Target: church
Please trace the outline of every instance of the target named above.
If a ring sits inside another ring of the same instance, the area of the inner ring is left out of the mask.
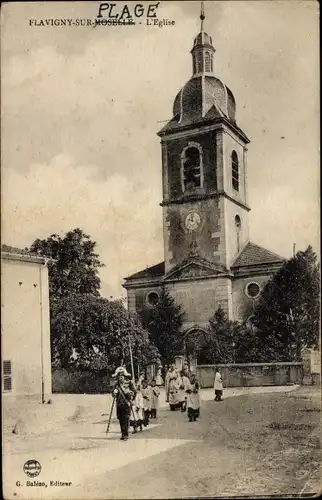
[[[192,60],[192,76],[175,97],[173,105],[173,117],[158,133],[161,141],[163,199],[161,203],[163,214],[164,261],[125,278],[124,286],[127,291],[129,311],[139,313],[143,308],[155,306],[163,288],[167,289],[184,312],[184,331],[188,333],[203,330],[220,305],[230,319],[240,321],[249,319],[263,287],[267,281],[279,268],[285,259],[271,251],[257,245],[250,240],[249,227],[249,210],[247,191],[247,153],[250,140],[236,123],[236,103],[233,93],[215,74],[215,50],[211,37],[203,31],[204,14],[201,13],[201,32],[195,38],[191,52]]]

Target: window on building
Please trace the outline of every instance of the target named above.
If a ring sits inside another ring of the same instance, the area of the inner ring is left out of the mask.
[[[238,157],[236,151],[233,151],[232,154],[232,185],[234,190],[239,191],[239,168]]]
[[[185,150],[183,158],[183,184],[184,190],[196,188],[201,186],[201,161],[200,152],[197,147],[192,146]]]
[[[251,282],[246,285],[245,292],[248,297],[253,299],[257,298],[260,294],[260,288],[259,284],[254,282]]]
[[[12,389],[12,370],[11,361],[7,360],[4,360],[2,364],[3,368],[3,390],[6,392],[10,392]]]
[[[237,214],[235,217],[235,223],[237,239],[237,251],[239,254],[240,250],[240,235],[241,223],[241,219],[239,215]]]
[[[209,52],[206,52],[205,57],[205,70],[206,72],[210,72],[211,70],[211,57]]]
[[[154,306],[158,303],[159,299],[159,295],[155,292],[150,292],[147,296],[147,301],[148,305],[153,306]]]

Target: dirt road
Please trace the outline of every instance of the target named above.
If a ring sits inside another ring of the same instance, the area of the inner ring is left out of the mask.
[[[320,439],[320,393],[309,388],[302,387],[296,391],[242,395],[228,398],[218,404],[211,400],[203,402],[199,421],[189,423],[186,414],[171,412],[166,407],[160,410],[158,419],[149,428],[131,437],[128,442],[120,441],[118,425],[113,424],[107,440],[105,435],[106,417],[94,418],[90,416],[81,425],[70,421],[56,434],[55,441],[48,438],[46,447],[46,434],[40,437],[46,449],[42,451],[35,445],[19,452],[6,457],[5,469],[12,472],[8,491],[20,498],[93,498],[97,499],[132,498],[164,498],[249,495],[275,494],[280,495],[290,494],[306,496],[318,491],[321,458]],[[42,471],[37,479],[48,483],[48,487],[26,487],[26,478],[21,471],[22,465],[29,457],[41,462]],[[51,488],[49,484],[50,480],[69,481],[71,486]],[[22,483],[18,489],[15,484],[18,479]]]

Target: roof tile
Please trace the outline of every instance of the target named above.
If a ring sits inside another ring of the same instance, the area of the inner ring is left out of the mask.
[[[162,262],[158,264],[147,268],[136,273],[124,279],[128,280],[133,279],[149,278],[160,277],[164,275],[165,271],[165,264],[166,263]]]

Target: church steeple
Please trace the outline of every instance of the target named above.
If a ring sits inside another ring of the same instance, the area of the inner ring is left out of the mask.
[[[207,73],[213,74],[213,58],[215,51],[212,42],[212,38],[206,33],[205,33],[203,28],[204,26],[205,15],[204,8],[204,2],[201,2],[201,11],[200,16],[201,26],[200,33],[196,37],[194,41],[194,45],[191,51],[193,62],[193,76]]]

